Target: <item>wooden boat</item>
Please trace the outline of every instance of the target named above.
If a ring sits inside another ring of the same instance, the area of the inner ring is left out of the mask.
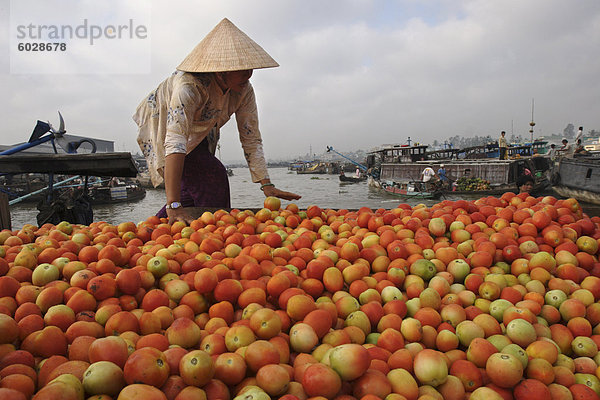
[[[117,203],[138,201],[144,198],[146,194],[146,191],[139,182],[133,181],[119,181],[115,184],[111,185],[106,183],[113,180],[103,180],[99,185],[93,184],[88,187],[88,194],[93,205],[100,204],[108,204]]]
[[[386,193],[405,198],[432,199],[438,198],[441,196],[441,192],[436,190],[429,190],[423,186],[422,182],[399,182],[387,181],[380,184]]]
[[[289,162],[288,169],[291,171],[296,171],[304,169],[306,163],[308,163],[308,161],[294,161],[290,163]]]
[[[339,178],[341,182],[346,182],[355,183],[360,182],[366,180],[368,176],[367,172],[368,168],[364,165],[352,159],[337,151],[331,146],[327,146],[327,153],[332,152],[336,154],[349,161],[357,167],[356,174],[359,176],[346,176],[344,173],[344,167],[340,165],[340,173]]]
[[[10,175],[37,173],[35,174],[48,174],[48,187],[32,191],[12,200],[8,205],[15,204],[23,200],[40,194],[42,198],[37,207],[40,212],[37,217],[38,226],[48,222],[57,224],[61,221],[89,225],[93,220],[93,212],[86,192],[88,179],[83,177],[96,176],[135,177],[139,171],[131,154],[124,152],[114,152],[112,142],[105,141],[79,136],[67,135],[63,118],[59,111],[59,126],[57,130],[49,123],[38,121],[28,141],[0,151],[0,169],[10,185]],[[70,177],[55,184],[54,179],[60,175],[70,175]],[[72,180],[77,185],[62,186]],[[60,198],[61,194],[65,195],[66,202]],[[5,228],[5,221],[3,217],[0,221]],[[51,143],[52,153],[47,149]],[[124,197],[128,199],[127,189]],[[10,216],[7,224],[10,228]],[[146,191],[142,189],[144,196]]]
[[[573,158],[561,157],[555,164],[551,175],[552,188],[556,193],[563,197],[572,197],[580,201],[596,204],[600,204],[600,158],[593,156],[581,156]]]
[[[339,175],[339,178],[340,182],[349,183],[355,183],[362,182],[367,180],[367,176],[359,176],[361,177],[343,175]]]
[[[483,158],[469,159],[450,159],[418,160],[427,156],[424,146],[385,146],[368,154],[368,165],[374,178],[369,181],[372,186],[383,188],[385,182],[404,182],[417,181],[426,166],[431,166],[435,171],[444,163],[447,176],[451,181],[455,181],[462,177],[475,177],[485,181],[490,185],[483,190],[459,190],[448,188],[441,193],[459,195],[494,195],[517,190],[516,182],[518,177],[529,171],[535,179],[534,193],[542,192],[550,187],[547,171],[551,168],[548,157],[538,156],[529,157],[523,156],[519,153],[532,147],[522,146],[511,148],[515,155],[509,160],[503,160]]]
[[[10,201],[11,200],[22,198],[22,201],[31,202],[39,201],[43,196],[29,195],[28,197],[24,197],[35,192],[39,192],[48,187],[49,183],[48,175],[44,174],[18,174],[16,175],[8,175],[0,176],[0,192],[5,193]]]
[[[87,187],[87,196],[89,197],[91,204],[105,204],[135,201],[142,200],[145,196],[146,192],[142,184],[136,180],[118,180],[118,178],[107,178],[91,177]],[[13,185],[8,191],[5,185],[0,185],[0,191],[3,191],[9,195],[9,200],[23,202],[38,202],[44,200],[48,195],[48,177],[40,174],[34,174],[39,176],[27,184],[27,190],[14,191],[21,188]],[[59,179],[64,179],[62,184],[58,181],[53,188],[53,192],[54,196],[75,196],[85,191],[85,185],[84,178],[79,176],[73,176],[69,178],[63,176]],[[22,193],[16,197],[14,193]],[[114,182],[111,187],[110,181]]]
[[[298,169],[296,169],[296,173],[299,174],[326,174],[328,171],[328,166],[327,164],[323,162],[315,161],[316,162],[305,163],[302,168]]]

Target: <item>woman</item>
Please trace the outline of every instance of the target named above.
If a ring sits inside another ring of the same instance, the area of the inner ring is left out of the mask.
[[[521,175],[517,180],[517,186],[519,190],[519,193],[531,193],[534,187],[534,181],[532,176],[530,175]]]
[[[170,222],[181,221],[190,223],[193,219],[185,207],[210,207],[225,208],[230,207],[229,186],[226,169],[214,155],[219,138],[219,129],[235,114],[240,140],[253,182],[261,184],[260,188],[266,196],[276,196],[287,200],[300,199],[299,195],[279,189],[269,180],[258,123],[258,115],[254,91],[249,81],[254,69],[274,67],[279,66],[263,49],[228,20],[223,19],[194,49],[178,67],[177,71],[159,85],[138,107],[133,117],[139,128],[138,142],[147,160],[153,186],[157,186],[164,181],[167,204],[156,214],[161,217],[168,217]]]

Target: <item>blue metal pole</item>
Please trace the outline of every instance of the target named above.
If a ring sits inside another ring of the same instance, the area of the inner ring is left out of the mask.
[[[0,152],[0,155],[11,155],[13,154],[21,151],[38,145],[49,141],[53,139],[54,135],[53,134],[49,134],[49,135],[44,136],[32,142],[25,143],[14,147],[3,152]]]
[[[48,187],[35,191],[27,194],[18,198],[9,201],[9,205],[12,205],[18,203],[27,198],[37,194],[45,191],[48,190]],[[52,188],[57,188],[63,184],[71,181],[80,177],[79,175],[68,178],[68,179],[58,182],[52,186],[54,187]]]
[[[333,149],[333,147],[329,146],[327,148],[328,151],[332,151],[337,154],[356,165],[361,169],[366,172],[368,168],[365,166],[349,158]]]

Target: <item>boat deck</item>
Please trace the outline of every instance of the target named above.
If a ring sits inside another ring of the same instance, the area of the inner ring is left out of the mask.
[[[117,152],[115,153],[62,154],[17,154],[0,156],[0,172],[7,174],[36,173],[49,173],[73,175],[104,176],[129,177],[134,177],[138,174],[131,155],[129,152]]]

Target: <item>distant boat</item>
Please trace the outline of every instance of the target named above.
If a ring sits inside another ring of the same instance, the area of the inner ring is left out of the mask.
[[[302,169],[298,169],[296,170],[297,174],[326,174],[328,169],[326,163],[317,161],[314,162],[305,164],[303,168]]]
[[[337,151],[331,146],[327,146],[327,152],[332,152],[351,162],[353,164],[357,166],[356,173],[355,177],[349,176],[345,176],[344,172],[344,168],[342,165],[340,168],[341,174],[340,172],[339,178],[341,182],[348,182],[355,183],[366,180],[368,177],[367,171],[368,167],[352,159]]]
[[[138,173],[136,179],[140,184],[143,188],[154,189],[164,189],[164,181],[162,182],[155,188],[151,180],[150,175],[148,171],[146,171]]]
[[[291,162],[288,166],[288,169],[291,171],[296,171],[304,169],[306,163],[310,163],[307,161],[293,161],[295,162]]]
[[[393,182],[387,181],[380,184],[384,191],[393,195],[405,198],[433,199],[441,197],[442,192],[438,190],[429,190],[426,185],[420,182],[414,182],[410,181],[404,182]]]
[[[367,176],[366,175],[358,177],[354,176],[339,175],[339,179],[341,182],[354,183],[362,182],[367,180]]]
[[[18,174],[16,175],[12,175],[0,176],[0,191],[6,194],[10,200],[18,199],[21,198],[21,201],[38,201],[42,198],[42,194],[36,196],[35,192],[41,193],[48,187],[49,183],[48,175],[44,174]]]
[[[104,180],[99,184],[93,184],[88,186],[88,193],[92,204],[107,204],[138,201],[144,198],[146,194],[146,191],[140,183],[132,180],[125,181],[112,179],[108,180]]]
[[[529,171],[535,179],[534,192],[540,192],[550,187],[550,183],[547,174],[550,167],[550,162],[548,158],[543,156],[523,156],[520,151],[528,151],[530,155],[531,146],[521,146],[509,148],[509,156],[512,149],[514,159],[507,160],[488,159],[484,151],[480,153],[473,148],[462,149],[467,155],[471,154],[475,158],[447,159],[428,159],[429,154],[424,146],[393,145],[380,148],[368,154],[368,163],[373,179],[368,180],[371,186],[383,188],[388,187],[392,184],[408,182],[417,182],[426,166],[430,166],[436,171],[441,164],[445,164],[446,176],[452,181],[456,181],[461,178],[475,178],[486,182],[486,189],[478,185],[468,185],[472,190],[461,190],[457,188],[448,188],[442,193],[488,195],[517,190],[516,182],[518,177]],[[460,155],[460,150],[455,154]]]
[[[143,186],[138,181],[130,180],[120,180],[116,181],[117,178],[97,178],[97,181],[88,183],[87,192],[92,204],[104,204],[125,202],[142,200],[145,196],[146,192]],[[0,190],[8,194],[10,200],[18,199],[23,202],[38,202],[46,198],[49,192],[48,183],[43,180],[36,180],[35,182],[28,185],[29,190],[20,190],[18,197],[14,191],[19,186],[13,186],[10,191],[4,186],[0,186]],[[72,177],[65,180],[63,184],[58,184],[53,187],[53,192],[55,196],[74,196],[84,191],[85,185],[81,177]],[[111,187],[110,183],[111,181],[115,182]]]

